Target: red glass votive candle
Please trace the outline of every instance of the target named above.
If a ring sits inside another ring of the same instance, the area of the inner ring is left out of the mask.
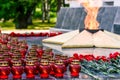
[[[38,74],[40,72],[38,71],[39,69],[40,62],[38,61],[38,57],[32,57],[33,62],[34,60],[34,65],[36,66],[36,70],[35,74]]]
[[[28,49],[28,45],[26,40],[22,40],[22,46],[25,46],[26,49]]]
[[[7,61],[1,61],[0,64],[0,79],[7,79],[9,74],[10,74],[10,68]]]
[[[34,61],[26,61],[25,71],[27,79],[28,78],[34,78],[35,77],[36,67],[34,64]]]
[[[21,61],[13,61],[13,65],[11,69],[12,75],[13,73],[13,78],[16,79],[21,79],[21,75],[22,75],[24,69],[22,65]]]
[[[39,69],[40,77],[41,78],[46,78],[44,79],[49,78],[50,68],[48,61],[49,60],[42,59],[40,63]]]
[[[25,66],[27,62],[28,61],[32,60],[32,56],[28,55],[27,55],[25,59],[22,60],[22,64]]]
[[[40,58],[43,59],[47,59],[48,61],[48,56],[46,55],[44,55]]]
[[[70,73],[72,78],[73,77],[79,77],[79,75],[80,69],[81,69],[79,60],[72,60],[72,61],[69,67]]]
[[[52,57],[49,61],[50,69],[50,75],[54,76],[55,74],[54,69],[55,61]]]
[[[61,58],[61,54],[56,54],[55,57],[55,59],[60,59]]]
[[[0,57],[0,61],[4,61],[4,58],[1,54]]]
[[[14,61],[18,61],[21,60],[19,56],[15,55],[14,54],[9,62],[9,66],[12,66]]]
[[[6,54],[3,54],[4,60],[8,62],[9,64],[11,60],[9,53],[8,55],[8,53],[4,53]]]
[[[69,63],[68,58],[68,57],[64,55],[60,57],[62,58],[64,65],[65,63],[66,68],[67,67]]]
[[[37,51],[39,59],[40,57],[41,59],[42,54],[43,56],[44,51],[42,46],[38,46]]]
[[[65,66],[62,60],[57,60],[54,67],[55,73],[55,77],[58,78],[63,78],[66,66],[65,68]]]
[[[22,47],[18,50],[20,50],[20,55],[21,53],[22,58],[26,58],[25,57],[27,51],[25,47],[26,46],[20,46]]]
[[[35,49],[30,49],[29,53],[27,54],[34,57],[38,56],[37,55],[37,53]]]

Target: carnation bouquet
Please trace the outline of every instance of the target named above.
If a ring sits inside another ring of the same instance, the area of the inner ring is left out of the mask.
[[[79,55],[75,53],[73,56],[75,58],[80,60],[81,70],[81,71],[79,72],[84,73],[88,75],[97,80],[111,78],[120,78],[120,53],[118,52],[114,52],[116,53],[110,53],[109,57],[103,56],[99,56],[95,57],[92,55]]]

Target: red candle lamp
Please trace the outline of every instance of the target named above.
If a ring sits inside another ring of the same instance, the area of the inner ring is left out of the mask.
[[[54,66],[55,73],[55,77],[58,78],[63,78],[65,70],[66,70],[66,68],[62,60],[57,60]]]
[[[4,57],[0,55],[0,61],[4,61]]]
[[[29,53],[27,54],[33,57],[36,57],[37,55],[37,53],[35,49],[30,49]]]
[[[37,70],[36,70],[35,74],[38,74],[39,73],[38,69],[39,69],[40,62],[39,62],[37,57],[32,57],[32,61],[33,60]]]
[[[26,58],[25,58],[21,60],[23,65],[25,66],[27,62],[28,61],[32,60],[32,56],[28,55],[27,54]]]
[[[63,61],[63,62],[65,65],[67,67],[69,63],[68,58],[67,56],[63,55],[61,57]]]
[[[33,49],[37,49],[38,46],[35,44],[34,44],[30,47]]]
[[[8,61],[8,63],[11,59],[9,54],[8,53],[4,53],[6,54],[3,54],[4,60]]]
[[[16,37],[12,37],[11,42],[14,44],[18,44],[18,38]]]
[[[28,48],[27,41],[26,40],[22,40],[22,45],[24,45],[27,50]]]
[[[13,73],[13,78],[16,79],[21,79],[21,76],[23,73],[24,68],[23,67],[21,61],[13,61],[13,65],[11,69],[12,75]]]
[[[41,58],[42,54],[43,56],[44,51],[42,46],[38,46],[37,50],[38,56],[39,57]]]
[[[36,67],[34,64],[34,61],[26,61],[25,71],[26,75],[27,78],[31,79],[35,77]]]
[[[11,43],[12,42],[8,41],[7,46],[7,47],[10,51],[11,47]]]
[[[79,60],[72,60],[72,61],[69,67],[70,73],[72,78],[73,77],[79,77],[79,75],[80,69],[81,69]]]
[[[43,59],[48,59],[48,56],[46,55],[44,55],[40,58]]]
[[[28,61],[32,59],[32,56],[28,55],[27,54],[26,59]]]
[[[1,61],[0,64],[0,79],[3,79],[1,80],[6,79],[7,79],[9,74],[10,74],[10,67],[8,66],[8,62],[6,61]]]
[[[44,79],[49,78],[50,68],[48,61],[49,60],[42,59],[40,63],[39,69],[40,77],[41,78],[46,78]]]
[[[20,50],[20,55],[21,53],[22,58],[26,58],[25,57],[27,50],[25,46],[21,46],[19,50]]]
[[[50,47],[49,52],[49,53],[52,57],[54,55],[53,51]]]
[[[53,56],[51,55],[47,55],[49,60],[53,58]]]
[[[61,54],[55,54],[55,59],[60,59],[61,58]]]
[[[13,55],[12,58],[9,63],[10,66],[13,66],[13,62],[15,61],[19,61],[20,60],[19,56],[15,55]]]
[[[50,71],[50,75],[54,76],[55,74],[54,69],[55,61],[52,57],[51,59],[49,59]]]
[[[4,52],[3,50],[0,50],[0,54],[1,56],[5,53]]]

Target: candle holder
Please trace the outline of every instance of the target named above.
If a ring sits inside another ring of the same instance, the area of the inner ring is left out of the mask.
[[[25,71],[26,75],[27,78],[32,79],[35,77],[36,67],[34,64],[34,61],[26,61]]]
[[[62,60],[57,60],[54,67],[55,73],[55,77],[58,78],[63,78],[65,70],[67,70],[64,68],[66,68]]]
[[[4,61],[4,57],[0,55],[0,61]]]
[[[52,57],[51,59],[49,59],[50,71],[50,75],[53,76],[55,75],[54,69],[55,61]]]
[[[3,61],[1,62],[0,63],[0,79],[3,79],[1,80],[6,79],[7,79],[9,74],[10,74],[10,67],[8,66],[8,62],[7,61]]]
[[[3,55],[4,51],[2,50],[0,50],[0,55]]]
[[[11,47],[11,43],[12,42],[8,41],[7,46],[7,47],[10,51]]]
[[[11,60],[9,62],[9,66],[13,67],[11,66],[13,66],[13,62],[15,61],[19,61],[20,60],[19,56],[15,55],[13,55]]]
[[[21,53],[22,58],[26,58],[25,57],[27,51],[26,47],[22,45],[19,50],[20,50],[20,55]]]
[[[4,60],[10,62],[11,59],[9,54],[8,53],[4,53],[6,54],[3,54]]]
[[[27,51],[28,48],[28,45],[26,40],[22,40],[22,45],[24,45]]]
[[[79,77],[79,75],[80,69],[81,69],[79,60],[72,60],[72,61],[69,67],[71,77]]]
[[[40,63],[38,59],[38,57],[32,57],[32,61],[33,60],[36,67],[36,70],[35,74],[37,75],[39,73],[38,69],[39,71],[39,67]]]
[[[55,59],[60,59],[61,58],[61,54],[55,54]]]
[[[49,78],[50,68],[48,61],[49,60],[42,59],[40,63],[41,63],[39,67],[40,78],[46,78],[44,79]]]
[[[21,79],[21,75],[23,74],[23,69],[24,69],[22,65],[21,61],[13,61],[13,65],[11,69],[12,75],[13,73],[13,78],[16,79]]]
[[[63,55],[61,57],[63,61],[63,62],[65,65],[67,67],[69,63],[68,58],[67,56]]]
[[[20,59],[22,56],[19,50],[15,50],[13,55],[18,56]]]
[[[49,56],[45,55],[40,58],[42,59],[48,59],[48,57]]]
[[[33,49],[37,49],[38,46],[35,44],[34,44],[30,47]]]
[[[49,51],[49,55],[53,56],[54,55],[53,51],[54,50],[50,48]]]
[[[25,59],[22,59],[22,63],[25,67],[27,62],[28,61],[32,60],[32,56],[28,55],[27,55]]]
[[[35,49],[30,49],[29,53],[27,54],[33,57],[36,57],[37,55],[37,53]]]
[[[41,57],[43,54],[44,53],[43,46],[38,46],[37,51],[39,59],[40,57],[41,59]]]

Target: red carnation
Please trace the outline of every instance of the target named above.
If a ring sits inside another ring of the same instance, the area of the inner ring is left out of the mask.
[[[81,53],[79,56],[79,60],[83,60],[84,58],[84,57]]]
[[[95,59],[93,55],[85,55],[84,58],[88,61],[94,60]]]
[[[78,53],[74,53],[73,56],[75,59],[79,59]]]
[[[106,61],[107,61],[109,60],[105,57],[107,56],[103,56],[102,55],[101,60]]]

